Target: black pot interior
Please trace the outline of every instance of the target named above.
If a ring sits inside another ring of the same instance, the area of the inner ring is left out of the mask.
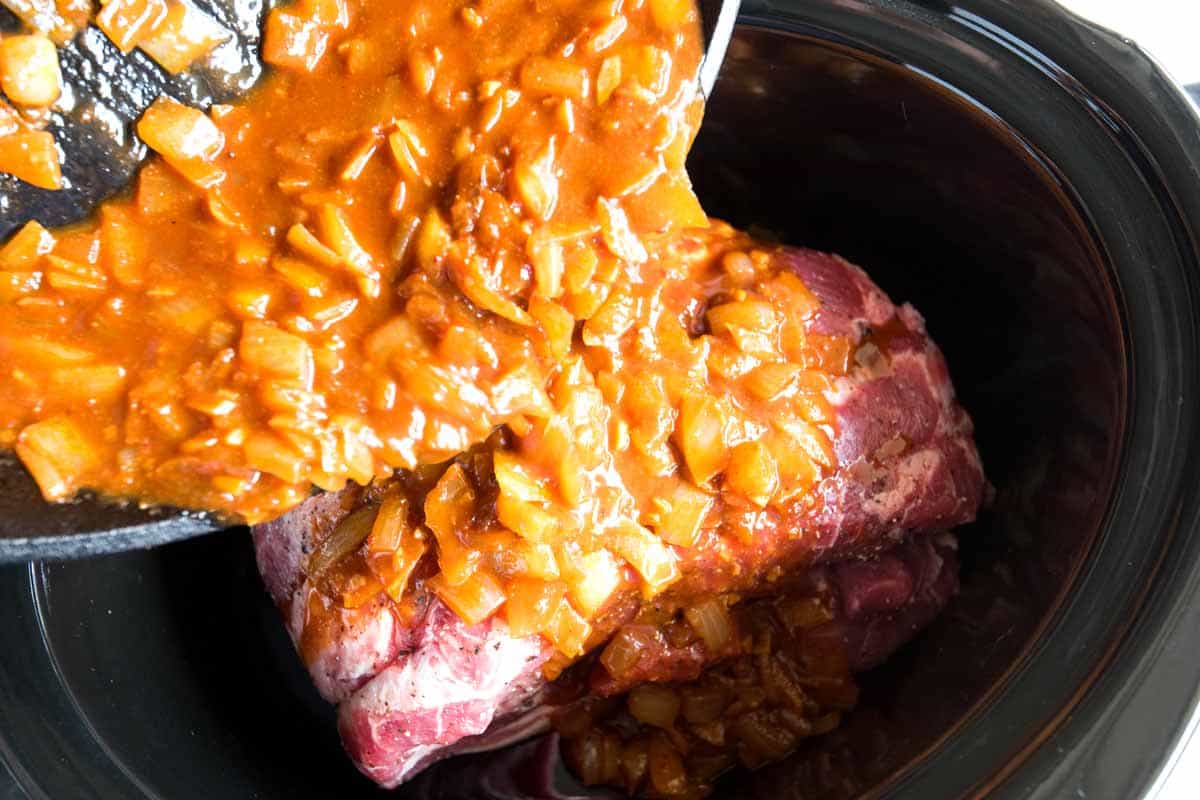
[[[963,403],[976,421],[985,466],[996,489],[995,503],[977,524],[961,531],[964,590],[941,619],[882,668],[864,677],[864,702],[846,728],[784,763],[724,782],[721,797],[850,797],[882,785],[954,728],[1022,658],[1074,579],[1104,518],[1121,448],[1126,407],[1125,346],[1113,282],[1087,227],[1058,176],[1004,121],[922,73],[841,43],[744,26],[735,38],[693,156],[692,173],[709,212],[790,242],[838,252],[863,265],[893,297],[918,306],[948,358]],[[50,797],[293,798],[384,796],[352,769],[340,750],[331,714],[309,686],[256,575],[247,533],[236,530],[148,552],[4,570],[0,598],[12,611],[0,624],[5,643],[22,642],[0,672],[1,752],[28,793]],[[461,759],[444,764],[391,797],[437,796],[439,781],[468,767]]]
[[[807,797],[852,797],[880,784],[944,735],[1020,657],[1071,582],[1102,522],[1117,466],[1125,412],[1124,348],[1113,283],[1083,220],[1054,173],[1012,129],[974,103],[899,66],[850,50],[759,29],[744,31],[734,43],[695,154],[693,174],[708,211],[743,226],[758,225],[786,241],[838,252],[863,266],[894,299],[911,302],[925,315],[931,334],[945,352],[961,401],[974,418],[984,466],[996,490],[994,503],[976,524],[960,530],[963,591],[937,623],[877,671],[864,677],[864,702],[847,727],[790,762],[729,781],[730,796],[767,798],[801,785]]]

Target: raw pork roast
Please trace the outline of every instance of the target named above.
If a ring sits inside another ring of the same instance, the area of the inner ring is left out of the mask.
[[[986,488],[967,413],[956,403],[945,361],[926,333],[921,316],[908,305],[897,307],[856,267],[834,256],[793,248],[775,255],[800,277],[823,305],[807,324],[814,333],[847,335],[860,344],[874,331],[887,330],[887,357],[854,367],[827,397],[836,410],[838,469],[815,487],[820,501],[794,513],[785,521],[805,536],[757,539],[739,554],[741,580],[730,587],[725,567],[685,558],[680,564],[691,591],[770,592],[766,574],[820,569],[836,589],[835,625],[840,626],[852,669],[866,669],[879,663],[935,616],[958,587],[953,537],[944,532],[974,519]],[[259,568],[324,698],[339,705],[339,726],[347,750],[361,770],[380,785],[393,787],[434,761],[452,754],[494,748],[546,728],[549,714],[542,667],[553,651],[540,637],[513,638],[500,618],[469,627],[435,598],[410,622],[401,625],[386,599],[340,613],[339,628],[315,646],[300,641],[309,602],[304,566],[308,552],[360,502],[361,489],[318,496],[276,521],[255,527],[254,536]],[[679,680],[703,667],[649,657],[637,666],[639,680]]]

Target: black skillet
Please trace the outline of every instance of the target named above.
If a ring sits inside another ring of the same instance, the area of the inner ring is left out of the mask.
[[[252,87],[264,70],[258,58],[263,7],[261,0],[196,0],[196,4],[233,34],[204,64],[179,76],[169,76],[138,50],[124,56],[97,28],[89,27],[59,52],[65,79],[75,98],[71,112],[56,115],[52,129],[68,155],[64,166],[65,188],[60,191],[44,191],[0,173],[0,241],[25,221],[35,219],[48,226],[66,225],[88,216],[100,201],[126,188],[147,152],[132,132],[132,123],[155,98],[164,93],[198,107],[234,100]],[[142,509],[132,505],[120,506],[86,497],[64,504],[46,504],[30,476],[10,454],[0,453],[0,563],[40,558],[71,558],[163,544],[222,529],[222,522],[209,515],[169,509]],[[731,34],[740,0],[699,0],[707,53],[699,77],[704,94],[710,93]],[[0,8],[0,30],[14,28],[16,19]]]

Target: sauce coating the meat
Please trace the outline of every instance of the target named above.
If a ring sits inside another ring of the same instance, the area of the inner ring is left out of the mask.
[[[825,395],[848,369],[849,339],[804,330],[819,305],[784,261],[721,223],[664,239],[641,267],[643,282],[620,285],[568,342],[547,389],[548,413],[518,428],[510,426],[448,463],[429,465],[374,486],[375,501],[353,513],[318,544],[306,570],[320,589],[310,600],[304,651],[317,652],[340,630],[340,611],[375,601],[384,591],[403,606],[433,593],[471,625],[501,609],[514,636],[542,633],[560,652],[544,669],[551,677],[582,653],[605,641],[640,603],[653,599],[667,613],[715,595],[757,585],[759,568],[804,532],[789,522],[815,500],[807,491],[838,464],[832,444],[834,417]]]
[[[683,165],[700,117],[698,16],[692,4],[675,0],[496,0],[462,3],[303,0],[270,13],[263,57],[277,68],[248,102],[204,114],[161,97],[138,122],[138,134],[160,157],[145,166],[132,197],[106,204],[96,221],[54,234],[31,222],[0,250],[0,353],[9,379],[0,388],[0,445],[13,446],[49,499],[67,499],[84,486],[112,496],[216,510],[252,522],[275,516],[320,489],[379,482],[380,503],[348,517],[312,554],[306,568],[321,590],[310,602],[312,637],[331,608],[354,608],[386,595],[401,606],[433,593],[471,625],[502,611],[514,636],[541,634],[557,648],[550,675],[607,637],[635,597],[650,601],[678,583],[672,606],[722,591],[754,564],[723,557],[730,541],[764,536],[837,463],[828,395],[851,361],[850,339],[811,330],[821,305],[799,277],[774,263],[771,249],[703,216]],[[704,552],[729,567],[679,581]]]

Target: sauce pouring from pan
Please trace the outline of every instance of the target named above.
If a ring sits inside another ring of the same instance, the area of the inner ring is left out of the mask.
[[[166,93],[203,109],[216,102],[231,102],[249,90],[260,77],[261,4],[204,0],[197,4],[235,35],[207,64],[177,76],[170,76],[137,50],[122,55],[95,27],[83,31],[59,52],[64,81],[71,100],[68,112],[53,119],[54,133],[66,155],[64,163],[65,189],[56,191],[37,189],[0,175],[0,240],[33,218],[52,228],[90,217],[102,201],[128,186],[147,151],[131,134],[134,122],[158,95]],[[86,495],[70,503],[47,503],[37,486],[13,454],[0,452],[0,563],[43,558],[73,558],[159,545],[219,530],[227,524],[211,515],[166,508],[145,509],[98,500]],[[740,0],[698,0],[706,53],[698,76],[705,97],[711,93],[729,42]],[[13,18],[0,7],[0,29],[12,28]]]

